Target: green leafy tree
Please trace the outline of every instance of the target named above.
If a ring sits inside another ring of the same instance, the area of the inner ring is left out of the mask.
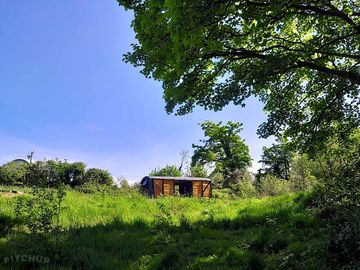
[[[85,181],[84,177],[85,177],[86,168],[86,164],[82,162],[78,162],[70,163],[62,162],[64,163],[60,163],[60,169],[63,174],[63,183],[64,183],[71,186],[76,186],[81,185]]]
[[[117,0],[120,4],[134,12],[134,19],[132,23],[138,42],[132,45],[133,51],[125,55],[125,61],[142,68],[141,72],[146,76],[162,81],[167,113],[176,110],[178,114],[185,114],[191,111],[196,104],[208,109],[219,110],[229,103],[244,106],[246,98],[252,95],[259,97],[265,104],[265,109],[269,112],[267,122],[261,125],[258,133],[263,137],[284,133],[302,146],[314,147],[314,144],[303,144],[304,141],[315,141],[319,143],[336,132],[336,122],[341,125],[343,132],[349,132],[351,128],[359,126],[360,56],[360,6],[357,1],[350,0],[336,1],[300,1],[296,0],[282,1],[243,0],[237,1],[217,1],[170,0],[166,1],[148,0]]]
[[[246,0],[233,1],[151,0],[117,0],[120,4],[134,12],[134,19],[132,23],[138,42],[133,45],[133,51],[125,55],[125,61],[142,68],[141,72],[146,76],[162,81],[167,112],[190,113],[197,104],[207,109],[220,110],[230,102],[245,107],[245,100],[250,96],[257,96],[265,105],[265,109],[268,113],[268,120],[261,125],[258,131],[259,135],[265,138],[271,135],[287,137],[296,148],[303,148],[312,157],[321,150],[326,150],[330,140],[336,141],[340,149],[333,148],[325,154],[331,157],[323,159],[332,168],[325,171],[327,179],[324,183],[325,205],[332,201],[332,206],[337,207],[349,204],[355,207],[358,200],[358,185],[360,169],[358,152],[352,152],[354,146],[348,142],[349,135],[360,126],[360,6],[358,1],[349,0],[335,1],[300,1],[296,0],[280,1]],[[279,185],[279,190],[285,190],[284,182],[270,176],[264,184]],[[359,223],[357,218],[357,222],[341,224],[340,228],[346,228]],[[350,258],[359,257],[358,253],[347,252]],[[348,241],[356,243],[353,236]]]
[[[83,183],[91,183],[105,185],[114,185],[113,178],[110,173],[106,170],[104,170],[96,168],[91,168],[87,170],[84,176],[84,180]]]
[[[207,178],[208,177],[208,173],[205,167],[206,166],[200,165],[196,165],[194,166],[190,166],[190,176],[193,177]]]
[[[61,183],[74,187],[74,186],[81,185],[84,181],[84,177],[86,169],[86,164],[82,162],[76,162],[72,163],[64,162],[57,160],[46,160],[42,161],[37,161],[31,164],[28,177],[28,185],[47,186],[56,186]]]
[[[12,162],[9,162],[0,167],[0,183],[2,184],[9,185],[20,184],[24,184],[26,183],[26,179],[29,169],[29,164]]]
[[[242,131],[241,124],[229,121],[226,125],[222,125],[222,121],[217,124],[210,121],[206,121],[201,124],[206,139],[200,141],[204,145],[193,145],[194,151],[192,158],[191,166],[201,165],[205,165],[213,163],[215,164],[215,170],[224,174],[225,178],[225,186],[228,181],[231,181],[231,175],[237,171],[244,172],[251,164],[251,159],[248,147],[238,134]]]
[[[59,180],[54,170],[52,170],[49,164],[45,161],[36,161],[31,164],[29,168],[29,173],[27,179],[27,184],[28,186],[32,186],[45,187],[52,183],[58,182]]]
[[[275,176],[275,177],[288,180],[290,175],[290,171],[291,153],[286,145],[287,144],[280,143],[278,144],[274,144],[270,147],[263,147],[263,152],[261,162],[263,167],[260,171],[260,175],[269,173]]]
[[[182,175],[181,171],[176,167],[178,166],[172,165],[168,165],[164,167],[164,168],[152,170],[149,174],[151,176],[169,176],[178,177]]]

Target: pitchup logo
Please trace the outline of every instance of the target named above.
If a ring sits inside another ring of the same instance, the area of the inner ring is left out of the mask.
[[[50,263],[50,259],[47,257],[39,255],[29,255],[23,254],[25,255],[17,255],[6,257],[3,258],[2,261],[3,264],[8,265],[22,263],[27,263],[25,262],[40,264],[48,264]]]

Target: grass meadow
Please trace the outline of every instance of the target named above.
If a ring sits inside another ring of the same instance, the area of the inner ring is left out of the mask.
[[[0,268],[5,269],[208,269],[327,269],[329,259],[326,255],[322,233],[323,225],[302,205],[302,201],[306,198],[306,194],[294,194],[270,197],[247,199],[192,198],[166,197],[151,199],[134,192],[124,192],[88,194],[68,190],[62,206],[60,217],[61,229],[48,234],[46,243],[33,240],[21,221],[16,216],[14,210],[17,197],[26,195],[15,195],[4,192],[0,193]],[[4,259],[24,254],[44,256],[50,260],[46,263],[15,261],[5,264]]]

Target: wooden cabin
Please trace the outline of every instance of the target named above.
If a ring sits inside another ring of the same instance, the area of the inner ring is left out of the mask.
[[[151,196],[156,197],[163,195],[169,195],[167,196],[176,195],[186,196],[203,197],[212,197],[212,188],[211,179],[206,178],[184,177],[157,176],[145,176],[141,181],[141,185],[147,194]]]

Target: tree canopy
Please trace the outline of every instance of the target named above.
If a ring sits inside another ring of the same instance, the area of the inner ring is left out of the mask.
[[[278,143],[279,144],[274,144],[270,147],[263,147],[263,153],[260,161],[263,167],[260,171],[264,171],[265,174],[270,173],[275,176],[279,178],[288,180],[290,175],[290,171],[291,153],[287,148],[286,144]]]
[[[242,131],[241,124],[229,121],[226,125],[222,125],[222,121],[217,124],[210,121],[206,121],[201,124],[206,139],[200,141],[203,145],[193,145],[194,153],[192,157],[192,167],[199,165],[207,165],[213,163],[215,164],[215,171],[223,173],[225,177],[228,177],[237,171],[244,172],[251,164],[251,159],[248,147],[238,134]]]
[[[261,125],[258,132],[262,137],[282,134],[300,142],[319,141],[334,134],[345,133],[358,126],[360,117],[360,6],[356,0],[327,0],[307,1],[291,0],[287,1],[245,0],[233,1],[229,0],[199,1],[186,0],[182,1],[172,0],[163,1],[153,0],[118,0],[120,4],[135,12],[132,24],[138,43],[132,45],[133,51],[125,55],[125,60],[142,69],[144,75],[162,81],[167,112],[190,113],[196,104],[208,109],[219,110],[231,102],[237,105],[245,106],[245,99],[251,95],[256,96],[265,103],[265,110],[269,112],[267,122]]]
[[[151,176],[169,176],[178,177],[182,175],[182,173],[178,168],[177,166],[173,165],[166,165],[165,167],[156,169],[151,171],[149,174]]]

